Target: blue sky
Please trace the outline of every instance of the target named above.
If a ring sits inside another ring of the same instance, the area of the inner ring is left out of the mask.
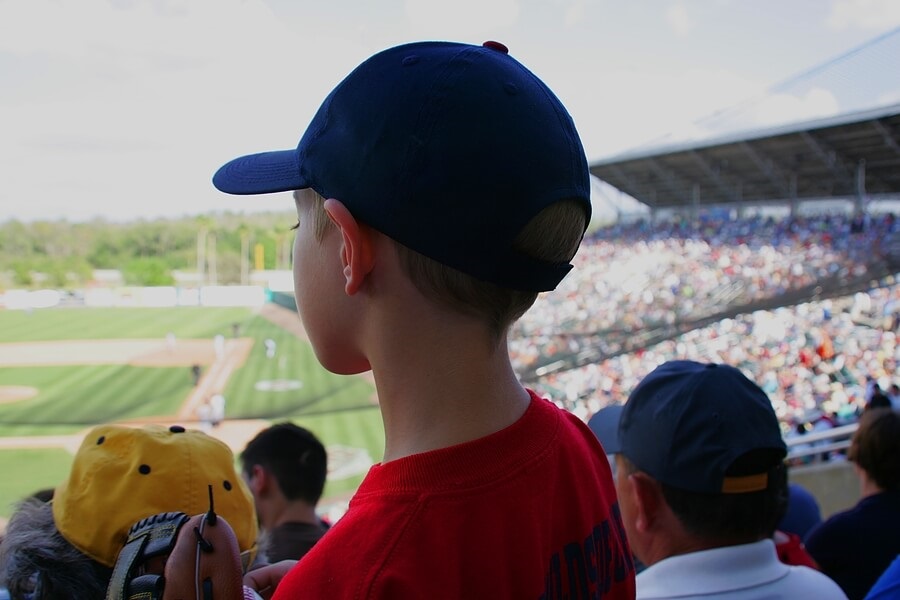
[[[325,94],[357,64],[381,48],[419,39],[446,39],[474,43],[495,38],[510,47],[510,53],[544,79],[568,107],[581,134],[590,161],[664,137],[697,134],[697,119],[760,95],[773,84],[844,53],[900,25],[900,3],[895,0],[225,0],[0,0],[0,220],[60,218],[83,220],[100,216],[111,220],[290,207],[288,196],[237,198],[220,194],[208,182],[217,166],[238,154],[294,146]],[[758,105],[751,117],[758,126],[835,114],[846,108],[826,87],[785,93]]]

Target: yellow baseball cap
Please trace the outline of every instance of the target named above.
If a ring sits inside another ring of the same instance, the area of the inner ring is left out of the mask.
[[[234,530],[242,553],[255,554],[258,527],[252,496],[236,469],[233,453],[226,444],[200,431],[174,426],[147,425],[139,428],[116,425],[100,425],[87,434],[75,456],[69,477],[56,488],[52,502],[52,510],[56,526],[64,538],[84,554],[105,565],[112,567],[126,541],[129,528],[139,520],[163,512],[182,512],[190,516],[206,512],[209,508],[209,485],[212,489],[215,512],[225,517]]]

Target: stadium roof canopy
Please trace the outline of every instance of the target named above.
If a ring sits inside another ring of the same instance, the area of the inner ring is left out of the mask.
[[[694,207],[702,205],[747,204],[832,198],[858,198],[900,194],[900,104],[811,121],[699,141],[629,152],[591,163],[590,170],[594,175],[647,205],[652,209]]]

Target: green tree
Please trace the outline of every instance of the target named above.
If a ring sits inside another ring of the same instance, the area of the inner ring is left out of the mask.
[[[139,257],[133,259],[125,265],[122,271],[126,283],[139,286],[164,286],[173,285],[175,281],[170,269],[164,260],[158,257]]]

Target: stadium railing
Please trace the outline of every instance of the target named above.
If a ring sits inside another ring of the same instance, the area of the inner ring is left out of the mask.
[[[858,426],[857,422],[826,430],[813,432],[798,436],[785,439],[785,443],[788,447],[788,461],[819,455],[835,451],[845,450],[849,447],[852,436]]]

